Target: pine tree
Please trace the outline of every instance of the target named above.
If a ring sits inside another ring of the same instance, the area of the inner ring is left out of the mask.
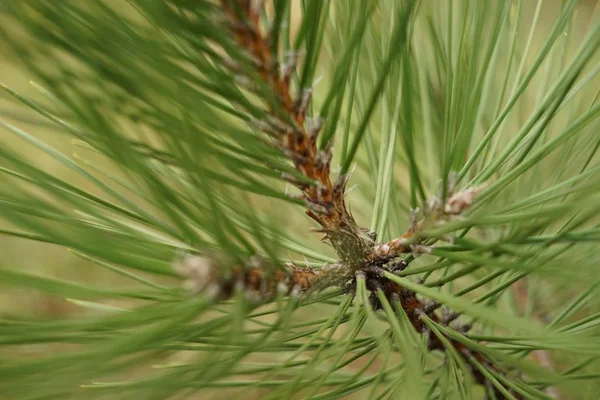
[[[7,52],[29,77],[36,93],[28,96],[9,82],[2,83],[3,95],[20,113],[2,112],[0,210],[1,234],[54,245],[82,259],[80,267],[119,277],[110,284],[26,272],[23,265],[1,265],[0,285],[45,293],[76,306],[77,312],[57,319],[22,314],[16,304],[0,321],[0,390],[8,399],[135,398],[247,398],[474,399],[596,399],[600,388],[599,286],[600,138],[599,70],[600,26],[597,10],[570,0],[556,8],[521,0],[474,1],[392,0],[128,0],[17,0],[3,3],[0,32]],[[29,131],[40,127],[70,151],[61,151]],[[46,169],[46,157],[71,172],[63,175]]]

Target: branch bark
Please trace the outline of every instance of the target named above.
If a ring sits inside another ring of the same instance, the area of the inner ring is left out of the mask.
[[[332,245],[343,264],[349,267],[351,276],[360,266],[360,262],[373,250],[370,241],[365,234],[367,230],[359,228],[346,206],[344,197],[348,176],[340,176],[332,181],[331,176],[332,142],[325,149],[319,150],[317,146],[317,140],[321,125],[320,118],[308,121],[306,113],[311,100],[312,88],[299,88],[296,97],[291,94],[291,77],[295,69],[297,56],[292,55],[290,63],[280,68],[278,60],[274,59],[269,37],[261,28],[259,21],[260,10],[255,5],[261,2],[234,0],[222,0],[222,6],[228,18],[238,44],[251,54],[252,61],[265,85],[271,89],[278,103],[278,109],[270,109],[271,118],[259,124],[269,128],[274,145],[282,150],[292,162],[296,170],[314,184],[306,184],[286,175],[282,177],[300,190],[307,207],[306,213],[322,227],[321,231]]]

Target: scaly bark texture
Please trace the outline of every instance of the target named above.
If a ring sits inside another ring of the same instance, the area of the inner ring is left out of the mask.
[[[290,86],[292,74],[295,70],[296,57],[292,56],[289,64],[282,66],[274,59],[269,36],[263,32],[259,23],[260,9],[255,8],[260,2],[246,0],[240,1],[222,0],[222,6],[228,17],[231,28],[239,45],[251,54],[251,60],[264,83],[271,89],[277,100],[279,108],[270,110],[273,117],[266,121],[260,121],[260,125],[266,127],[274,141],[274,145],[283,150],[293,163],[296,170],[314,183],[310,184],[300,182],[292,177],[284,176],[286,180],[301,190],[303,198],[307,205],[306,213],[322,226],[322,231],[333,246],[342,262],[354,271],[359,268],[359,261],[372,251],[364,229],[360,229],[347,209],[344,199],[347,177],[341,175],[333,184],[330,176],[332,152],[331,144],[321,151],[317,146],[317,139],[321,125],[320,119],[307,121],[306,113],[310,103],[312,90],[308,88],[300,88],[296,96],[292,95]],[[280,112],[286,114],[281,117]]]
[[[466,333],[471,326],[455,324],[454,328],[450,325],[458,318],[459,314],[451,312],[441,316],[438,311],[442,305],[434,302],[427,302],[417,297],[415,292],[386,279],[382,279],[383,268],[372,267],[364,271],[359,271],[357,279],[365,279],[367,289],[371,291],[370,301],[372,309],[377,310],[382,307],[377,295],[378,291],[382,292],[390,304],[400,307],[406,314],[414,329],[425,337],[430,351],[438,350],[443,352],[447,351],[446,345],[424,324],[423,318],[428,318],[434,322],[462,334]],[[478,364],[487,370],[502,375],[506,375],[502,370],[482,354],[469,348],[462,343],[446,336],[447,341],[464,360],[476,382],[486,387],[489,392],[493,393],[495,399],[503,399],[507,397],[495,387],[491,383],[475,364]],[[506,391],[516,399],[522,399],[520,395],[510,390]]]
[[[309,267],[297,267],[289,264],[285,269],[276,268],[261,258],[256,256],[244,263],[236,262],[217,255],[212,257],[188,255],[174,265],[177,272],[186,279],[185,286],[193,295],[202,292],[217,298],[224,299],[230,298],[236,290],[242,291],[248,300],[259,303],[274,298],[277,294],[294,295],[309,289],[316,287],[318,280],[336,268],[332,268],[314,270]]]

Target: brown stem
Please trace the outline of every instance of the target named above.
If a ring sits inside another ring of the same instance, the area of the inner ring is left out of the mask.
[[[388,280],[381,282],[381,274],[375,269],[371,269],[368,273],[376,275],[375,283],[376,287],[369,287],[369,279],[373,282],[373,276],[366,275],[368,290],[382,290],[389,303],[398,305],[405,312],[415,331],[425,336],[430,351],[446,351],[446,346],[427,326],[423,321],[424,316],[462,335],[469,327],[450,328],[449,323],[456,317],[440,318],[435,311],[441,305],[433,303],[428,304],[419,299],[414,291],[402,287],[394,282]],[[500,374],[504,374],[494,363],[482,354],[471,349],[462,343],[444,335],[450,344],[463,359],[469,367],[474,378],[477,383],[486,387],[493,391],[496,398],[500,400],[506,398],[496,387],[490,387],[490,383],[477,367],[475,361],[488,370]],[[517,400],[522,398],[517,394],[511,393]],[[374,304],[377,309],[381,304]]]
[[[176,272],[186,280],[185,285],[193,295],[202,292],[220,299],[229,299],[236,290],[244,293],[249,300],[260,303],[273,299],[277,294],[290,295],[295,295],[305,291],[323,286],[331,286],[340,284],[332,281],[339,275],[339,264],[333,264],[314,270],[310,267],[299,267],[291,264],[282,269],[269,264],[266,260],[256,256],[251,258],[248,262],[242,263],[216,255],[212,257],[188,255],[174,265]]]
[[[283,150],[293,163],[296,170],[315,184],[308,185],[297,181],[290,177],[284,176],[289,182],[299,188],[307,205],[307,215],[320,224],[324,233],[338,254],[342,262],[354,272],[360,266],[357,260],[363,261],[372,250],[364,234],[365,230],[358,227],[352,216],[347,210],[344,197],[348,177],[340,176],[333,184],[330,174],[332,153],[331,144],[320,150],[317,146],[317,138],[321,123],[307,124],[306,114],[311,98],[311,89],[300,88],[298,96],[294,99],[291,93],[290,78],[295,66],[293,62],[280,73],[277,69],[278,60],[273,59],[269,38],[261,28],[257,11],[253,6],[254,2],[236,0],[238,8],[244,15],[242,20],[229,0],[222,0],[223,6],[230,20],[238,44],[251,53],[253,62],[262,80],[273,92],[280,108],[294,124],[286,123],[276,116],[280,110],[269,110],[272,114],[272,121],[261,121],[271,127],[275,145]]]

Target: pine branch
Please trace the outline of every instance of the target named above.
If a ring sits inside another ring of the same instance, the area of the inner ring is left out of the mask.
[[[341,265],[337,264],[327,265],[315,270],[311,266],[301,267],[290,263],[283,268],[275,267],[259,256],[253,256],[246,263],[234,262],[218,255],[212,257],[188,255],[174,265],[175,271],[186,280],[184,285],[192,296],[201,293],[206,296],[222,299],[228,299],[236,292],[242,292],[250,302],[260,304],[274,299],[277,294],[297,297],[305,291],[334,286],[339,278]]]
[[[357,279],[365,280],[367,289],[371,290],[371,305],[375,311],[383,308],[377,295],[383,295],[389,303],[402,310],[407,316],[415,331],[421,334],[427,344],[428,350],[446,352],[450,348],[462,357],[468,366],[476,382],[492,391],[496,399],[502,399],[506,398],[500,389],[492,385],[487,376],[480,371],[479,364],[487,370],[503,376],[506,374],[494,362],[481,353],[471,349],[462,343],[442,333],[445,338],[444,342],[430,329],[428,324],[434,323],[451,330],[456,333],[463,335],[471,329],[471,325],[449,325],[458,318],[460,314],[446,310],[446,314],[442,317],[435,312],[442,307],[442,303],[432,302],[426,302],[417,297],[415,292],[385,278],[385,270],[377,267],[357,272]],[[516,399],[522,398],[511,390],[511,395]]]
[[[312,94],[312,88],[299,88],[295,97],[291,92],[291,84],[299,54],[292,54],[287,64],[281,66],[273,54],[271,38],[260,29],[259,18],[262,11],[260,1],[240,1],[222,0],[222,5],[239,45],[250,54],[252,63],[263,82],[272,92],[276,101],[275,107],[270,108],[269,120],[259,121],[255,124],[273,138],[273,145],[282,150],[291,161],[296,169],[311,183],[302,182],[284,173],[282,177],[300,190],[308,209],[306,213],[318,223],[345,265],[353,272],[359,267],[358,261],[363,259],[371,250],[364,229],[359,228],[354,219],[347,209],[344,196],[349,176],[340,175],[337,179],[331,179],[332,140],[320,151],[317,146],[318,137],[323,121],[318,117],[310,120],[307,116]],[[250,82],[252,77],[245,76]]]
[[[403,254],[409,253],[430,252],[430,247],[419,245],[428,238],[419,237],[419,233],[424,229],[439,226],[451,218],[460,216],[466,209],[472,205],[479,193],[485,189],[488,185],[484,184],[471,188],[467,188],[454,194],[454,187],[450,188],[446,197],[447,201],[443,204],[440,195],[430,201],[422,219],[417,222],[417,215],[420,210],[413,210],[412,221],[408,230],[401,237],[393,239],[385,243],[378,244],[374,246],[374,250],[370,257],[373,262],[384,262],[395,258]],[[453,238],[448,238],[451,242]]]
[[[259,19],[264,7],[261,1],[239,0],[222,0],[222,5],[239,45],[250,54],[252,64],[265,85],[271,89],[277,104],[269,110],[270,118],[255,124],[272,138],[274,145],[283,151],[297,170],[313,184],[308,184],[286,175],[282,177],[302,191],[302,196],[308,208],[306,213],[321,225],[321,229],[340,257],[338,264],[317,270],[293,268],[285,272],[277,270],[269,276],[265,275],[264,265],[259,262],[254,265],[235,268],[232,278],[225,280],[216,277],[217,268],[208,267],[213,261],[193,261],[202,264],[185,272],[196,291],[210,285],[217,287],[220,295],[230,296],[235,282],[243,282],[242,290],[248,290],[263,299],[271,299],[276,291],[287,294],[335,285],[341,286],[352,295],[357,279],[364,279],[371,294],[372,306],[376,311],[382,307],[377,298],[380,291],[390,303],[402,308],[416,331],[425,334],[429,350],[447,351],[446,347],[422,321],[427,318],[446,327],[458,314],[443,320],[434,312],[442,305],[438,303],[426,303],[416,297],[416,293],[388,280],[384,274],[383,264],[396,270],[406,268],[406,263],[392,262],[404,253],[429,251],[427,246],[406,242],[426,226],[441,222],[451,216],[461,215],[474,201],[485,185],[453,193],[451,187],[445,203],[439,197],[431,201],[424,219],[413,223],[403,236],[385,243],[374,244],[365,234],[367,230],[359,227],[348,210],[344,199],[348,176],[340,176],[332,184],[331,173],[331,142],[322,150],[317,150],[317,139],[322,122],[319,118],[312,120],[306,118],[312,92],[312,88],[300,88],[296,97],[291,94],[291,78],[295,71],[298,54],[293,54],[288,64],[280,68],[272,48],[269,36],[262,31]],[[506,398],[500,389],[493,386],[487,375],[481,372],[478,366],[502,375],[501,370],[483,355],[450,338],[446,338],[454,350],[464,358],[477,382],[492,391],[497,399]],[[463,326],[453,330],[461,334],[469,330]],[[245,76],[250,82],[251,76]]]
[[[598,204],[596,127],[599,90],[585,113],[578,114],[572,98],[588,105],[580,93],[600,68],[579,79],[598,46],[600,29],[594,28],[571,63],[567,63],[568,25],[576,0],[568,1],[529,73],[520,81],[529,50],[527,44],[511,96],[505,99],[523,3],[512,21],[514,1],[500,1],[494,14],[476,2],[439,4],[414,1],[359,2],[364,15],[343,2],[303,0],[299,33],[290,45],[290,2],[247,0],[130,2],[147,21],[141,22],[103,2],[23,2],[5,7],[35,40],[30,43],[2,27],[0,33],[42,84],[36,87],[57,110],[50,110],[6,87],[6,92],[108,160],[123,176],[78,155],[75,161],[35,136],[5,122],[0,124],[101,190],[100,195],[68,182],[10,150],[0,149],[1,171],[10,181],[2,190],[2,217],[20,230],[4,229],[0,233],[58,245],[141,286],[140,290],[101,289],[21,272],[4,272],[6,284],[86,299],[76,304],[122,316],[45,324],[3,323],[3,344],[69,342],[88,346],[59,365],[61,358],[2,365],[1,372],[20,381],[1,385],[30,397],[65,395],[82,383],[103,395],[103,391],[141,389],[160,399],[192,387],[275,387],[270,398],[287,398],[302,386],[315,385],[308,397],[335,398],[372,386],[371,397],[402,394],[411,398],[470,396],[470,382],[482,386],[490,399],[549,398],[541,391],[578,378],[556,361],[556,380],[544,374],[554,368],[542,359],[543,379],[527,383],[541,370],[518,360],[536,350],[597,354],[597,314],[580,320],[576,314],[594,299],[596,289],[583,290],[544,330],[520,317],[506,290],[534,271],[585,280],[595,272]],[[301,243],[288,225],[267,217],[247,192],[302,205],[336,253],[335,259]],[[198,352],[198,359],[137,382],[126,372],[169,350],[177,358],[181,350]],[[312,114],[312,81],[323,38],[335,71],[319,117]],[[548,63],[533,114],[521,128],[517,118],[505,118],[543,61]],[[360,207],[352,206],[368,215],[375,185],[371,232],[356,221],[346,200],[349,169],[356,162]],[[290,321],[294,310],[314,302],[327,313],[309,321]],[[318,269],[284,262],[278,247],[324,263]],[[332,162],[332,139],[344,124],[340,176]],[[290,357],[255,366],[254,352],[295,351]],[[173,266],[191,297],[161,281],[172,275],[173,255],[187,253]],[[114,298],[151,300],[152,306],[111,307],[100,302]],[[431,351],[444,357],[442,368],[426,369],[424,359]],[[289,195],[270,185],[277,178],[299,189],[299,195]],[[453,168],[475,185],[454,191]],[[511,337],[487,330],[489,325],[532,335]],[[499,62],[505,40],[512,40],[508,67]],[[365,355],[371,359],[354,374],[344,368]],[[394,203],[408,197],[413,210],[406,231],[402,223],[408,205]],[[408,194],[394,175],[403,168],[410,181]],[[499,97],[492,96],[498,72],[506,77]],[[429,202],[427,191],[440,179],[443,189]],[[120,374],[112,370],[121,365],[125,382],[98,382]],[[440,256],[439,262],[410,265],[421,256]],[[557,65],[559,77],[545,96],[545,83],[551,82]],[[564,144],[566,151],[556,159],[545,158]],[[63,52],[77,63],[56,63]],[[532,302],[522,314],[535,321]],[[245,303],[265,308],[249,314]],[[50,58],[58,68],[39,67]],[[563,126],[561,110],[572,110]],[[544,169],[556,172],[532,180]],[[433,46],[410,46],[428,39]],[[406,276],[424,274],[416,283]],[[474,323],[482,332],[468,333]],[[215,304],[240,297],[246,300]]]

